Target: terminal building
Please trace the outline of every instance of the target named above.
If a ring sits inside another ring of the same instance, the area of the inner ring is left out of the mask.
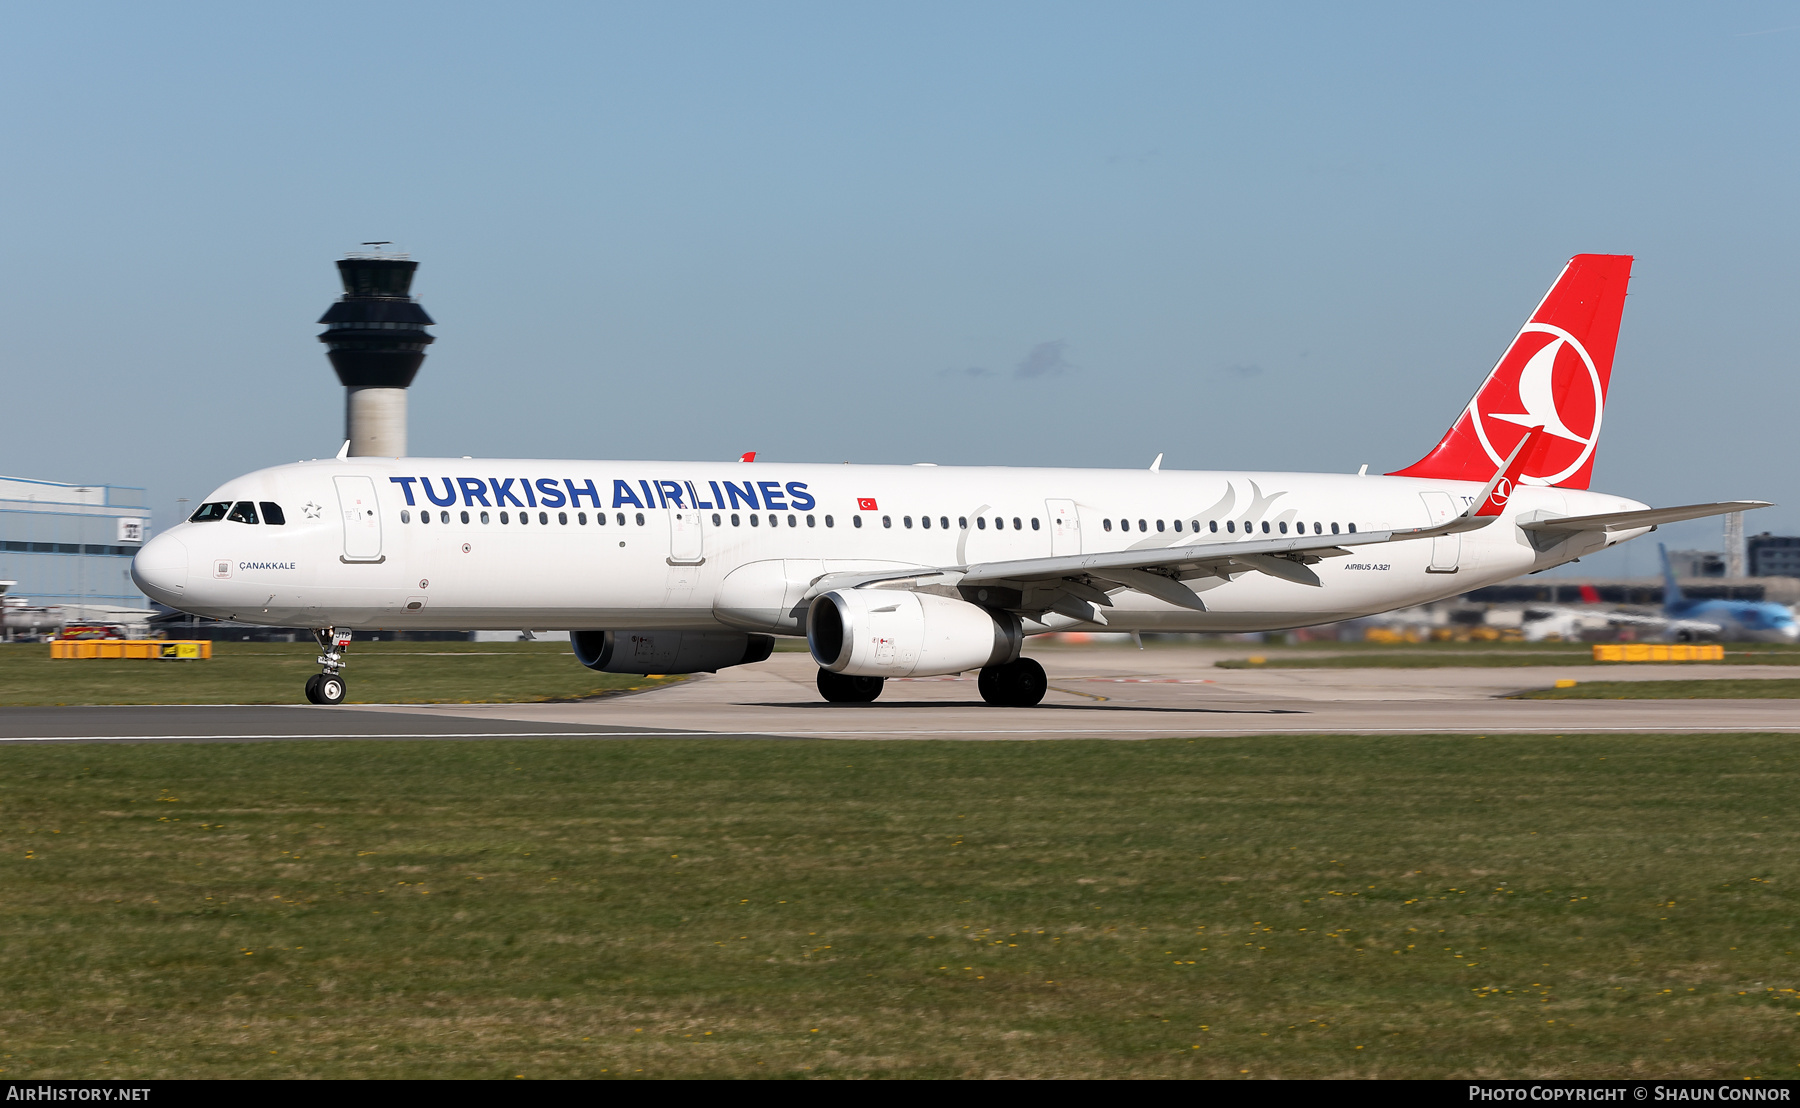
[[[1777,536],[1766,532],[1746,539],[1746,550],[1750,576],[1755,577],[1800,577],[1800,536]]]
[[[130,580],[130,561],[148,536],[151,513],[143,489],[99,484],[78,485],[0,476],[0,574],[9,614],[16,608],[60,608],[66,621],[94,620],[117,621],[125,610],[145,617],[150,604]]]

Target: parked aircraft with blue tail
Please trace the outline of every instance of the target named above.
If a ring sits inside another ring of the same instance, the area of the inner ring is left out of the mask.
[[[1698,639],[1713,639],[1738,642],[1794,642],[1800,639],[1800,626],[1790,608],[1777,602],[1687,598],[1676,579],[1665,546],[1658,544],[1664,579],[1664,615],[1667,619],[1666,637],[1683,642]]]

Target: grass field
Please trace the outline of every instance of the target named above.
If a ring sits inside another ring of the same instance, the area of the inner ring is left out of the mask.
[[[1514,694],[1511,699],[1783,699],[1800,698],[1800,679],[1772,678],[1650,681],[1583,681],[1572,687],[1540,689]]]
[[[1421,644],[1353,644],[1323,643],[1297,647],[1272,647],[1242,658],[1224,659],[1214,663],[1218,668],[1412,668],[1601,665],[1618,664],[1593,662],[1590,643],[1443,643]],[[1726,644],[1724,663],[1743,665],[1800,665],[1800,647],[1772,644]],[[1260,657],[1264,661],[1252,662],[1250,657]]]
[[[7,1079],[51,1077],[1534,1076],[1800,1076],[1800,740],[1791,735],[1547,737],[1266,737],[1196,741],[999,743],[667,740],[0,746],[0,1067]]]
[[[212,659],[203,661],[51,660],[46,644],[0,644],[0,705],[119,704],[303,703],[305,679],[319,670],[315,643],[217,643]],[[469,643],[358,642],[352,645],[345,673],[350,703],[509,702],[582,698],[658,685],[663,679],[597,673],[577,664],[567,643]]]

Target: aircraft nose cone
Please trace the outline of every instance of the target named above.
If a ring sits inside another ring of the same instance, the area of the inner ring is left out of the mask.
[[[174,607],[179,607],[184,594],[189,568],[189,555],[186,547],[179,539],[167,534],[153,536],[139,551],[132,561],[131,578],[148,597]]]

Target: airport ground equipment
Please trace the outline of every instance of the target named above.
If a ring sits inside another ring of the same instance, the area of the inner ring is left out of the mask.
[[[1724,647],[1720,644],[1685,644],[1620,643],[1616,644],[1593,644],[1592,659],[1597,662],[1692,662],[1724,660]]]
[[[50,646],[52,660],[128,659],[155,660],[204,660],[212,658],[212,643],[208,640],[137,640],[111,638],[107,639],[65,639],[51,641]]]

